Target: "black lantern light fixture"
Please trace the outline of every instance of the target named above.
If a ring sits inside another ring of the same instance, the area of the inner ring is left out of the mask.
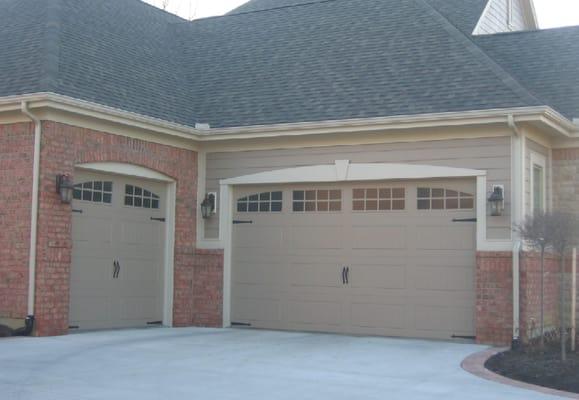
[[[206,219],[210,218],[215,212],[216,206],[215,208],[216,202],[216,197],[214,193],[207,193],[201,205],[201,213],[203,218]]]
[[[74,190],[74,185],[71,178],[69,174],[60,174],[62,175],[57,175],[56,180],[56,190],[60,197],[62,203],[68,204],[72,203]]]
[[[491,216],[502,216],[504,209],[504,190],[502,186],[495,185],[497,186],[493,186],[493,190],[491,194],[488,199],[490,205],[491,211]]]

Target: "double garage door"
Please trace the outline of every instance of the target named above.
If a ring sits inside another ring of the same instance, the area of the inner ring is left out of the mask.
[[[69,323],[71,327],[83,329],[97,329],[146,326],[160,322],[162,318],[162,294],[163,270],[165,189],[163,185],[156,182],[110,175],[83,172],[76,174],[73,207],[73,246],[71,278]]]
[[[471,337],[474,333],[475,297],[474,282],[475,260],[475,181],[450,179],[438,181],[331,184],[244,187],[235,191],[232,266],[232,324],[272,329],[338,332],[344,333],[431,338]]]

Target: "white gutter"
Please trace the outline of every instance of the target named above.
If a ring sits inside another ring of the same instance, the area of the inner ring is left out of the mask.
[[[515,141],[512,155],[513,159],[513,191],[511,223],[515,226],[522,223],[524,216],[524,171],[525,153],[524,144],[525,138],[524,134],[517,125],[513,114],[508,114],[507,121],[509,127],[513,132]],[[515,238],[512,253],[512,269],[513,317],[512,344],[514,345],[518,343],[520,339],[520,252],[522,248],[522,242],[519,238]]]
[[[577,306],[577,249],[578,248],[574,247],[572,253],[572,303],[571,310],[572,308],[571,317],[571,350],[576,352],[576,340],[577,330],[576,326]]]
[[[21,109],[22,113],[32,120],[34,124],[34,148],[33,171],[32,193],[31,216],[30,243],[29,258],[29,274],[28,297],[28,305],[27,312],[29,316],[33,316],[35,309],[35,292],[37,241],[39,194],[40,157],[42,129],[41,121],[29,111],[27,101],[21,101]]]
[[[513,247],[512,256],[513,289],[513,330],[512,334],[513,340],[513,344],[518,342],[520,338],[520,262],[520,251],[522,247],[522,241],[516,241]]]
[[[45,92],[32,94],[4,97],[0,98],[0,111],[14,111],[18,109],[15,105],[25,100],[31,109],[44,107],[131,126],[185,139],[202,142],[206,142],[233,139],[238,139],[342,133],[349,133],[353,130],[360,131],[379,131],[384,130],[474,124],[504,123],[505,115],[513,115],[517,122],[541,122],[547,124],[566,137],[579,137],[579,127],[556,111],[547,106],[519,107],[504,109],[476,110],[461,112],[449,112],[414,115],[337,120],[230,127],[231,128],[208,128],[202,124],[198,126],[206,129],[196,129],[192,127],[99,104],[53,93]]]

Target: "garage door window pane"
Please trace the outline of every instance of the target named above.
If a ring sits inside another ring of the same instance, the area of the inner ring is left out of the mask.
[[[473,194],[441,188],[417,188],[417,209],[422,210],[437,210],[470,209],[474,209],[474,198]]]
[[[75,200],[79,200],[86,201],[94,203],[101,203],[110,204],[112,200],[112,182],[100,181],[93,181],[76,184],[74,186],[73,197]]]
[[[341,190],[333,190],[321,189],[319,190],[295,190],[292,195],[293,203],[292,210],[295,212],[324,212],[341,211],[342,194]]]
[[[352,191],[353,200],[352,211],[379,211],[400,210],[404,210],[405,206],[405,188],[357,188]]]
[[[125,185],[125,190],[124,205],[129,207],[133,207],[151,209],[159,209],[159,196],[149,190],[137,186],[131,185]]]
[[[237,201],[237,212],[282,212],[282,191],[276,191],[274,192],[265,192],[251,195],[240,198]]]

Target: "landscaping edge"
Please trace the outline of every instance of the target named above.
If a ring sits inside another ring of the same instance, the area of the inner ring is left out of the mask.
[[[464,370],[478,377],[491,381],[537,392],[544,394],[562,397],[572,399],[579,399],[579,394],[576,394],[559,390],[543,387],[515,380],[508,378],[493,372],[485,368],[486,361],[495,355],[502,352],[509,350],[509,348],[491,348],[473,354],[464,359],[461,366]]]

